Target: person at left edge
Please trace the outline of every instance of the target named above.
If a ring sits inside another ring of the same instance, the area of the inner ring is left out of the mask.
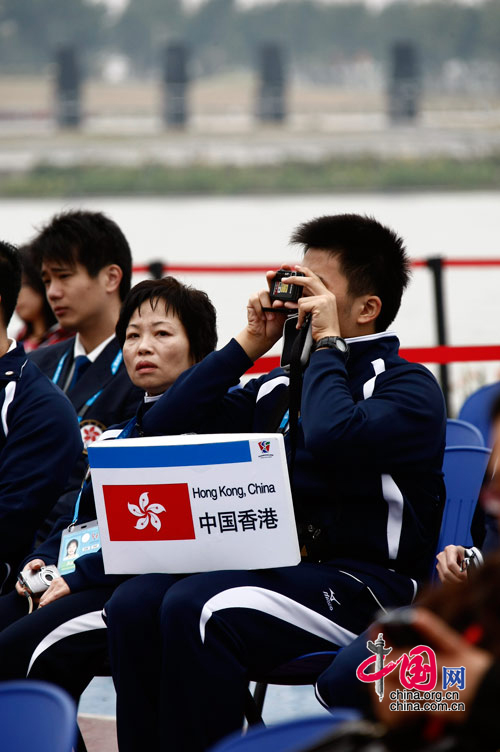
[[[67,341],[31,352],[30,357],[48,377],[66,393],[77,414],[84,444],[84,451],[71,476],[67,491],[61,497],[39,533],[39,539],[43,541],[59,515],[70,514],[87,465],[86,446],[100,436],[109,426],[132,418],[142,398],[141,391],[132,384],[124,366],[120,346],[114,332],[122,302],[130,288],[132,264],[130,247],[122,231],[115,222],[102,213],[86,211],[70,211],[55,216],[31,242],[29,248],[41,271],[49,302],[61,326],[75,332],[75,336]],[[89,362],[75,375],[75,366],[78,356],[87,356]]]
[[[12,585],[20,563],[32,549],[36,530],[63,490],[71,469],[81,452],[81,440],[74,412],[68,400],[27,357],[22,345],[7,336],[7,328],[13,313],[21,284],[21,263],[17,250],[8,244],[0,241],[0,407],[1,411],[0,430],[0,593],[7,591]]]
[[[54,682],[68,691],[76,701],[95,674],[102,669],[107,653],[107,633],[101,610],[114,590],[127,576],[105,574],[101,551],[78,556],[75,560],[75,570],[55,579],[41,597],[38,608],[29,614],[21,585],[0,600],[0,681],[27,677]],[[101,440],[148,435],[143,429],[143,418],[158,406],[165,394],[183,371],[202,359],[215,348],[217,342],[215,309],[205,292],[186,286],[171,276],[160,280],[144,280],[133,287],[124,302],[116,330],[128,372],[143,394],[143,402],[132,420],[108,430]],[[61,519],[51,536],[26,558],[23,571],[33,573],[43,565],[56,564],[60,555],[64,556],[74,535],[72,531],[62,542],[65,524]],[[82,492],[78,513],[78,523],[90,522],[96,518],[92,482],[87,482]],[[182,575],[150,575],[174,583]],[[131,530],[135,527],[137,518],[130,515]]]

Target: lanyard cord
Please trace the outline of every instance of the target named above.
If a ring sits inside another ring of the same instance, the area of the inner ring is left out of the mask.
[[[63,355],[60,359],[56,368],[56,370],[52,378],[52,382],[57,385],[62,371],[63,366],[67,357],[68,357],[69,351],[68,349]]]
[[[68,528],[69,532],[73,529],[78,520],[81,498],[86,484],[90,479],[90,468],[89,466],[81,485],[74,507],[73,519]],[[134,416],[125,426],[116,438],[118,439],[129,438],[137,423],[137,416]]]
[[[89,398],[79,410],[77,414],[79,422],[81,421],[88,410],[95,402],[104,390],[101,388],[95,393],[89,397]],[[63,368],[65,362],[70,352],[68,349],[62,356],[59,361],[52,379],[53,384],[58,384]],[[114,377],[118,371],[123,359],[123,355],[120,349],[110,366],[111,376]]]

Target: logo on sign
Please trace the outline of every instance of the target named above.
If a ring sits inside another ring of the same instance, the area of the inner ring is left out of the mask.
[[[259,441],[258,444],[260,450],[263,455],[269,455],[270,453],[270,441],[266,440],[262,440],[264,441]]]
[[[184,540],[195,539],[195,535],[188,484],[179,482],[178,484],[117,485],[103,485],[103,491],[110,541],[123,541]]]

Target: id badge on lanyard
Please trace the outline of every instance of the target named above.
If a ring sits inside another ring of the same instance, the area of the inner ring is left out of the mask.
[[[82,556],[98,551],[101,547],[97,520],[93,520],[79,525],[70,526],[71,529],[64,530],[62,534],[57,567],[61,575],[69,574],[75,570],[75,561]]]
[[[87,473],[81,487],[75,504],[73,520],[68,529],[62,531],[58,562],[58,568],[61,575],[68,574],[75,571],[75,560],[84,555],[96,552],[101,548],[98,521],[94,520],[78,525],[77,523],[81,499],[85,484],[90,476],[90,468],[88,468]],[[136,425],[136,417],[129,421],[121,432],[118,438],[128,438]]]

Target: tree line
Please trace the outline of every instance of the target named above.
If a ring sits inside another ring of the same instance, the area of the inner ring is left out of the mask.
[[[280,43],[289,62],[295,69],[306,71],[319,67],[366,58],[385,62],[391,44],[396,40],[412,41],[418,45],[424,70],[431,74],[449,59],[500,62],[500,1],[488,0],[471,6],[452,0],[427,0],[417,3],[399,0],[377,10],[362,3],[333,4],[312,0],[284,0],[242,8],[233,0],[208,0],[194,9],[186,9],[180,0],[131,0],[120,14],[113,13],[101,2],[83,0],[0,0],[0,71],[11,73],[38,72],[53,62],[55,49],[61,45],[74,44],[83,59],[88,73],[98,73],[104,59],[112,52],[127,56],[134,76],[156,75],[161,65],[162,52],[169,41],[184,40],[196,60],[195,75],[204,75],[253,66],[258,46],[269,41]]]

